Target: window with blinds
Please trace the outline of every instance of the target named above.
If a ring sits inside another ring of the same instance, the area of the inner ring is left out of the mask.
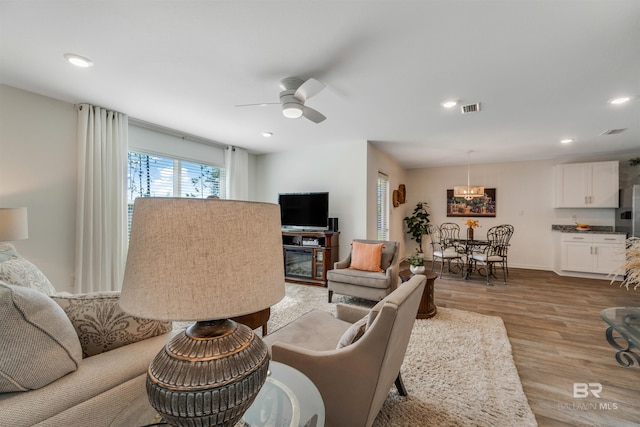
[[[379,171],[377,182],[377,236],[378,240],[388,240],[389,230],[389,181],[388,176],[380,172]]]
[[[224,169],[218,168],[211,165],[185,161],[179,159],[138,152],[128,152],[128,174],[127,187],[128,209],[128,230],[130,230],[134,200],[139,197],[180,197],[203,198],[214,196],[222,197],[225,186],[225,178]]]

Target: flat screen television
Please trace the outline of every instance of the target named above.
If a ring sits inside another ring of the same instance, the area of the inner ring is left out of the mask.
[[[318,192],[316,193],[283,193],[279,194],[278,202],[281,210],[281,223],[283,228],[296,229],[324,230],[328,229],[328,218],[329,196],[329,192]]]

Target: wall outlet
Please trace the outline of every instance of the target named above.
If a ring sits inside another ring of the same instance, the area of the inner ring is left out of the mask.
[[[573,215],[572,214],[571,219],[574,223],[577,222],[577,215]]]

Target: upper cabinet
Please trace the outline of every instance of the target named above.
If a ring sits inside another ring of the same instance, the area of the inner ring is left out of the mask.
[[[614,161],[556,165],[556,208],[618,208],[619,177],[619,161]]]

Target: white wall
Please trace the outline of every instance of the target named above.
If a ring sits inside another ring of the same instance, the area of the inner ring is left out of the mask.
[[[340,258],[345,255],[346,245],[353,239],[367,236],[367,142],[331,144],[292,151],[257,156],[256,169],[256,200],[266,202],[277,203],[278,193],[297,192],[329,192],[329,217],[338,217],[340,236]]]
[[[26,206],[28,210],[29,236],[27,240],[13,242],[19,252],[39,267],[59,291],[72,291],[75,249],[76,185],[77,155],[76,150],[77,115],[73,105],[0,84],[0,207],[19,207]]]
[[[478,218],[481,226],[475,232],[475,238],[484,238],[488,229],[495,225],[506,223],[514,225],[515,233],[511,240],[509,265],[515,267],[548,270],[554,270],[555,243],[551,229],[551,224],[573,224],[571,216],[576,215],[579,222],[595,225],[614,226],[615,209],[554,209],[554,168],[555,164],[615,160],[620,160],[621,178],[621,185],[626,185],[634,173],[628,169],[628,159],[635,155],[611,156],[590,157],[496,164],[481,164],[471,165],[471,184],[483,185],[487,188],[496,188],[497,214],[495,218]],[[412,207],[419,201],[428,202],[431,223],[456,222],[465,230],[464,218],[446,217],[446,191],[456,185],[466,185],[467,165],[458,167],[451,167],[416,169],[408,170],[407,191],[408,204]],[[430,255],[428,239],[424,251]]]
[[[389,207],[390,211],[389,216],[389,240],[400,242],[399,260],[407,254],[405,253],[414,251],[415,244],[406,248],[405,241],[405,235],[403,218],[414,208],[405,203],[397,207],[393,207],[392,198],[393,190],[397,190],[400,184],[406,184],[407,180],[407,171],[393,158],[370,143],[368,149],[367,194],[367,239],[377,239],[377,183],[378,171],[386,174],[389,178]]]

